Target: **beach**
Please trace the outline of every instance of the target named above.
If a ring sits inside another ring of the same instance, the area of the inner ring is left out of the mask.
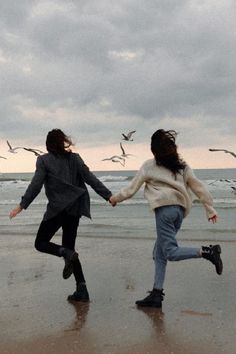
[[[19,235],[19,237],[1,235],[0,260],[1,312],[0,353],[53,353],[114,354],[180,353],[184,354],[199,353],[234,353],[236,345],[235,335],[236,321],[234,296],[235,292],[234,270],[236,266],[236,259],[234,254],[235,242],[221,242],[225,270],[221,276],[217,275],[212,264],[202,259],[191,260],[168,264],[165,292],[165,298],[162,309],[138,309],[135,304],[136,300],[145,296],[147,291],[151,289],[153,281],[153,262],[151,256],[153,241],[136,239],[80,237],[77,241],[77,247],[84,270],[91,299],[90,303],[79,303],[74,305],[67,302],[67,295],[74,291],[74,279],[63,280],[61,275],[63,264],[61,259],[37,252],[33,247],[34,237]],[[196,242],[183,241],[185,245],[194,246]]]
[[[234,273],[236,266],[235,248],[236,234],[235,220],[236,200],[231,188],[236,183],[236,169],[226,170],[197,170],[197,174],[210,190],[214,199],[214,204],[219,215],[219,222],[214,225],[208,222],[204,210],[198,200],[194,199],[191,213],[183,222],[181,230],[177,236],[180,244],[192,247],[219,243],[222,248],[222,256],[224,264],[223,274],[218,277],[212,264],[202,259],[187,260],[180,262],[169,262],[164,290],[165,296],[162,309],[151,309],[141,310],[136,307],[135,301],[144,298],[153,285],[154,267],[152,257],[152,251],[156,236],[154,215],[149,209],[141,189],[133,198],[113,208],[90,188],[92,220],[81,218],[76,245],[84,270],[91,301],[87,303],[69,304],[66,297],[76,289],[73,276],[67,280],[62,279],[63,259],[37,252],[34,248],[34,239],[46,207],[46,200],[43,189],[28,209],[10,221],[8,216],[9,212],[19,201],[30,181],[32,174],[5,174],[0,176],[0,190],[1,194],[0,207],[0,287],[1,291],[0,302],[1,309],[0,324],[0,354],[21,354],[65,354],[69,353],[100,354],[199,354],[235,353],[236,343],[234,334],[236,327],[235,302],[235,278]],[[101,171],[96,175],[113,193],[128,185],[136,171]],[[62,235],[58,232],[52,241],[60,243]]]

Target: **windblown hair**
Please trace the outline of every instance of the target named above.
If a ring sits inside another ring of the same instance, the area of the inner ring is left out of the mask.
[[[46,144],[47,151],[57,155],[65,155],[71,152],[71,150],[69,149],[71,145],[73,145],[71,138],[66,135],[65,134],[62,130],[58,129],[54,129],[52,130],[47,133]]]
[[[177,150],[177,146],[175,142],[177,134],[177,132],[173,130],[166,131],[162,129],[159,129],[152,135],[151,140],[151,150],[155,158],[157,166],[163,166],[170,170],[176,176],[177,173],[181,173],[181,171],[185,168],[186,164],[179,156]]]

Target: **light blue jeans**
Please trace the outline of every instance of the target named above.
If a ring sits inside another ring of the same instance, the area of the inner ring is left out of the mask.
[[[181,226],[184,214],[184,208],[178,205],[171,205],[157,208],[155,210],[156,223],[157,239],[154,246],[153,253],[153,258],[155,263],[155,267],[154,288],[159,289],[163,289],[166,271],[167,261],[180,261],[185,259],[198,258],[200,257],[199,248],[183,247],[179,247],[176,239],[176,235]]]

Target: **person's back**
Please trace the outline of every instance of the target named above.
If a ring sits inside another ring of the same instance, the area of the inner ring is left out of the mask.
[[[47,208],[42,221],[39,227],[35,241],[35,248],[41,252],[64,258],[65,264],[63,271],[63,278],[68,279],[73,272],[76,282],[76,290],[73,294],[68,296],[68,301],[88,301],[89,297],[84,276],[78,254],[75,250],[75,244],[78,226],[81,216],[85,216],[90,217],[90,198],[85,183],[89,184],[98,194],[108,201],[112,193],[92,174],[79,155],[71,152],[70,147],[72,144],[72,140],[59,129],[54,129],[47,133],[46,141],[47,153],[38,157],[36,163],[36,170],[31,182],[25,192],[19,205],[10,212],[10,218],[14,217],[24,209],[26,209],[37,196],[44,185],[46,194],[48,201]],[[62,228],[62,241],[61,245],[51,242],[51,239],[60,228]]]
[[[213,201],[210,194],[203,184],[195,177],[191,168],[179,157],[175,140],[177,134],[174,130],[166,131],[160,128],[152,135],[151,142],[151,148],[154,158],[146,161],[141,167],[129,185],[110,198],[111,202],[114,206],[119,202],[132,197],[139,189],[145,183],[144,194],[155,214],[157,238],[153,251],[153,257],[155,264],[155,272],[153,289],[148,296],[141,300],[136,301],[137,306],[157,307],[161,307],[164,296],[163,288],[165,277],[167,261],[180,261],[186,259],[199,258],[203,257],[214,264],[217,274],[221,274],[223,270],[223,264],[220,256],[221,250],[220,245],[196,247],[179,247],[176,238],[177,233],[181,226],[183,218],[187,215],[191,207],[191,198],[189,193],[189,189],[196,194],[205,208],[207,214],[208,220],[214,223],[217,221],[217,214],[213,207]]]

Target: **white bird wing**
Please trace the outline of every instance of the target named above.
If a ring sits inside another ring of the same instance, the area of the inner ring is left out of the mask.
[[[130,132],[127,134],[128,139],[130,139],[133,133],[134,134],[136,131],[135,130]]]
[[[120,163],[123,167],[125,165],[125,161],[124,158],[122,163],[122,161],[118,159],[118,160],[114,158],[113,160],[112,158],[112,162],[116,163]]]
[[[115,159],[124,160],[124,158],[123,157],[118,155],[115,155],[111,157],[111,159]]]
[[[8,159],[6,157],[0,156],[0,158],[4,159]]]

